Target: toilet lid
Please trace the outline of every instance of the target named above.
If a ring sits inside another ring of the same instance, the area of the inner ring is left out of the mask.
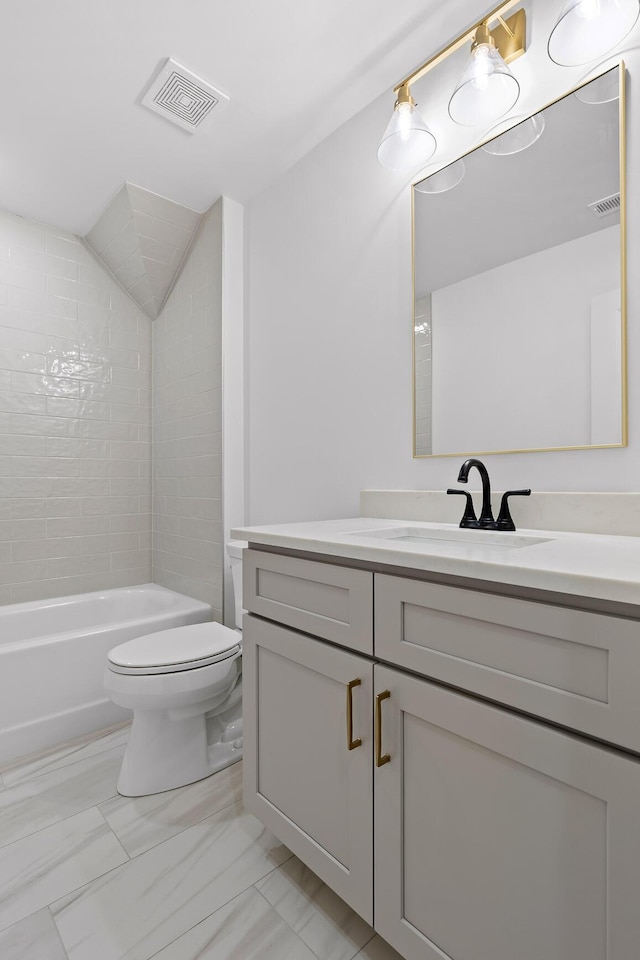
[[[215,622],[185,625],[137,637],[112,649],[107,655],[111,669],[120,673],[167,673],[197,668],[231,657],[239,651],[240,641],[238,632]]]

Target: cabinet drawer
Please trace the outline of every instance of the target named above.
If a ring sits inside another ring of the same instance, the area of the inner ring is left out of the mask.
[[[376,575],[375,600],[376,625],[375,655],[395,664],[633,750],[640,753],[640,697],[637,692],[640,675],[640,623],[632,620],[380,574]]]
[[[353,650],[371,654],[373,650],[373,573],[274,554],[250,549],[245,551],[243,563],[243,606],[249,612],[331,641]]]

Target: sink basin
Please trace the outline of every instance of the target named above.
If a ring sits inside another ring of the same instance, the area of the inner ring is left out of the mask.
[[[417,548],[421,545],[428,546],[435,543],[444,541],[476,546],[514,549],[549,542],[549,538],[539,537],[527,534],[455,527],[432,528],[404,525],[402,526],[370,530],[355,531],[349,535],[360,537],[414,544]]]

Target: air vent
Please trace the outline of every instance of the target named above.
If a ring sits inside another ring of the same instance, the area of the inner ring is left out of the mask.
[[[621,201],[620,198],[620,192],[587,205],[596,218],[602,218],[617,212],[620,210]]]
[[[195,133],[202,122],[211,112],[216,105],[222,105],[229,101],[228,96],[174,60],[169,57],[141,100],[143,105],[191,133]]]

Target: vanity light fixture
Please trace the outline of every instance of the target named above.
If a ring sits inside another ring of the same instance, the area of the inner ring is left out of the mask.
[[[618,72],[615,68],[601,75],[601,76],[585,84],[574,92],[574,97],[580,101],[587,104],[598,104],[607,103],[619,99],[620,91],[620,84]]]
[[[436,140],[416,108],[416,104],[410,92],[409,84],[403,84],[399,87],[392,117],[386,129],[378,149],[378,159],[381,164],[389,169],[398,171],[414,169],[428,161],[435,152],[437,144]]]
[[[427,176],[414,185],[414,189],[419,193],[432,194],[442,193],[452,189],[460,183],[464,176],[466,171],[464,160],[461,158],[448,165],[435,173]]]
[[[506,65],[525,52],[526,18],[524,8],[505,20],[502,16],[523,0],[505,0],[482,20],[476,23],[458,38],[396,85],[394,111],[378,149],[378,159],[382,165],[394,170],[411,170],[425,164],[436,150],[436,139],[416,109],[416,104],[411,94],[411,86],[460,48],[472,40],[471,61],[452,96],[449,108],[450,115],[456,122],[467,125],[483,124],[499,118],[516,103],[519,93],[519,83]]]
[[[605,54],[616,46],[628,35],[638,19],[640,12],[640,0],[567,0],[553,29],[548,42],[549,57],[557,64],[565,66],[582,65]]]
[[[527,149],[541,137],[545,127],[545,120],[542,113],[538,113],[513,126],[482,145],[481,149],[485,152],[495,156],[509,156]]]
[[[449,101],[449,114],[456,123],[465,126],[483,125],[496,120],[505,115],[517,102],[520,90],[519,84],[501,55],[487,23],[483,23],[476,29],[471,49],[470,59]],[[506,23],[503,28],[512,33]]]

